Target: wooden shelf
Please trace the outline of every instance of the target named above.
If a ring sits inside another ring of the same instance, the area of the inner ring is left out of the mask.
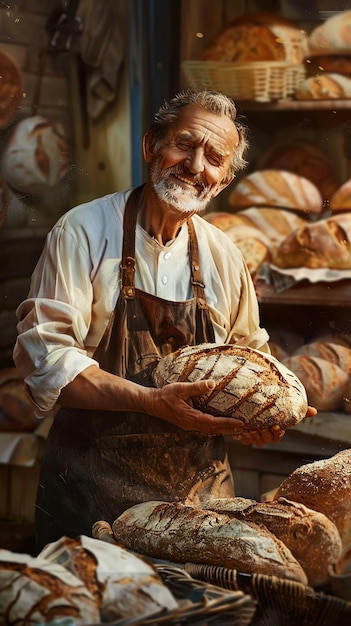
[[[262,281],[257,281],[255,286],[259,303],[265,303],[291,305],[311,305],[322,306],[351,307],[351,280],[343,280],[336,282],[312,284],[306,281],[281,292],[277,292],[273,286],[269,285]]]

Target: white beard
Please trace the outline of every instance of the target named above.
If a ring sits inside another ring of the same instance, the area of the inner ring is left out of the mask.
[[[176,170],[170,170],[165,174],[159,171],[156,164],[151,169],[151,178],[154,189],[160,200],[170,205],[179,212],[186,213],[200,213],[204,212],[209,203],[210,199],[208,196],[208,188],[204,188],[200,195],[201,196],[195,196],[191,190],[184,189],[183,187],[175,182],[170,183],[169,180],[170,174],[175,173]]]

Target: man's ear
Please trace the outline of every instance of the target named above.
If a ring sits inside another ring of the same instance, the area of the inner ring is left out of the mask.
[[[153,148],[152,133],[149,129],[145,134],[143,138],[142,147],[143,151],[143,155],[146,162],[149,163],[153,160],[154,153]]]

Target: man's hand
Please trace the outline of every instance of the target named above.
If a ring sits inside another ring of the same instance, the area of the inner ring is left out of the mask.
[[[285,430],[283,430],[279,425],[275,425],[269,429],[265,429],[257,431],[251,431],[249,430],[237,436],[234,436],[234,438],[239,440],[242,444],[247,445],[254,445],[257,447],[261,447],[266,444],[271,443],[278,443],[282,439],[285,434]],[[317,413],[317,408],[310,406],[308,406],[305,418],[303,419],[314,417]]]

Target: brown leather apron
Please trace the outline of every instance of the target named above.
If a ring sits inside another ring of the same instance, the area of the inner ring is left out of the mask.
[[[111,523],[122,511],[136,503],[149,500],[179,501],[187,497],[195,498],[204,491],[223,496],[234,495],[232,476],[228,462],[223,438],[206,436],[196,432],[182,430],[163,420],[142,413],[80,410],[65,408],[57,413],[47,441],[37,495],[36,514],[37,549],[63,535],[74,537],[80,534],[91,535],[92,524],[102,518]],[[143,188],[138,188],[131,195],[125,208],[123,250],[121,266],[121,291],[109,325],[94,355],[101,368],[147,386],[152,386],[151,372],[160,357],[182,346],[214,341],[214,333],[206,302],[200,270],[197,240],[192,221],[188,220],[189,250],[194,298],[183,302],[170,302],[135,288],[134,283],[136,219]]]

